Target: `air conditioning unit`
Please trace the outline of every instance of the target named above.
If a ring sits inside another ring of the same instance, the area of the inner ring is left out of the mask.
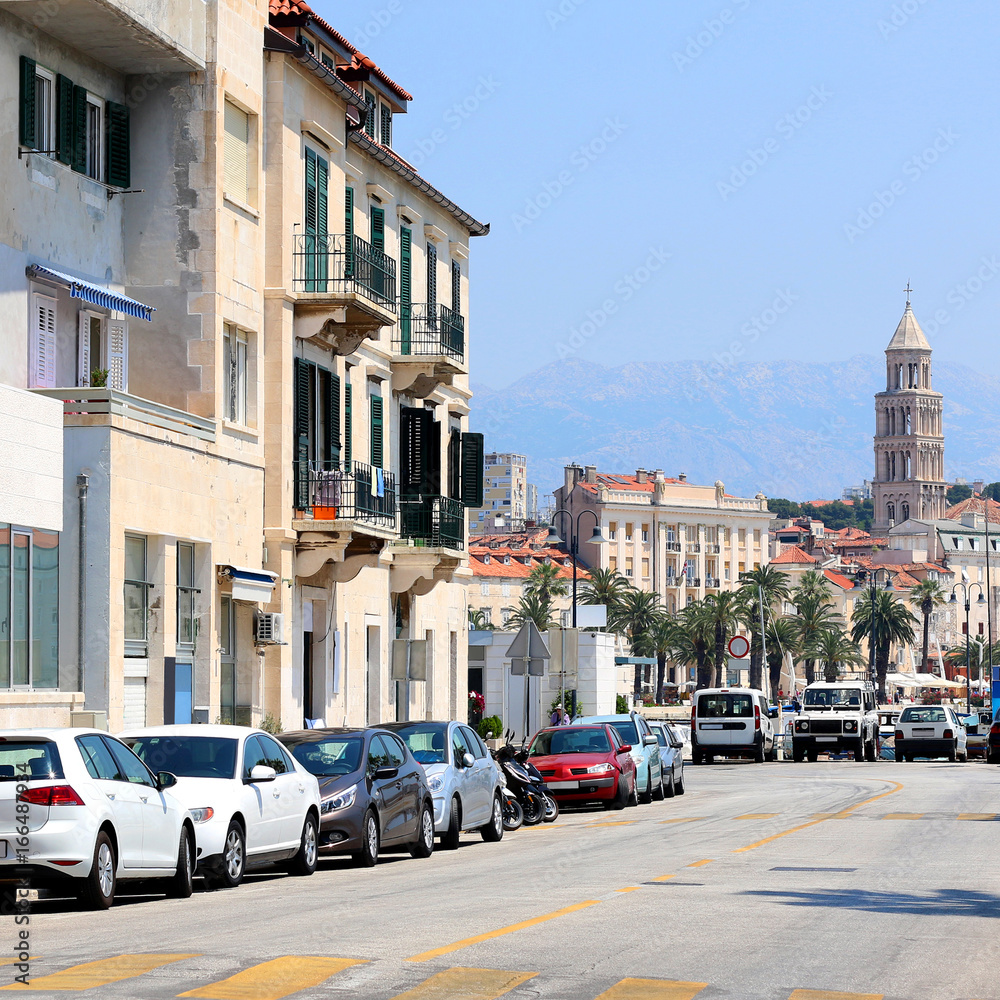
[[[254,642],[258,645],[285,644],[283,636],[284,626],[284,615],[280,613],[258,612],[254,618]]]

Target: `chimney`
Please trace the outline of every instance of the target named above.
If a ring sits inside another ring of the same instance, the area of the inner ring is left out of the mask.
[[[677,477],[680,482],[687,482],[687,474],[684,472],[680,472]]]
[[[563,491],[565,500],[571,492],[580,478],[580,466],[573,464],[564,467],[564,486]]]
[[[636,477],[637,483],[642,484],[647,484],[647,472],[644,468],[640,468],[636,470]]]
[[[585,481],[589,484],[597,484],[597,467],[594,465],[587,465],[585,468]]]

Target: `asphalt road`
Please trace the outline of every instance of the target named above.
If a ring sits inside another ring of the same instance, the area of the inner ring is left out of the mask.
[[[311,879],[256,874],[236,891],[197,892],[189,901],[123,895],[108,913],[80,913],[59,900],[36,904],[31,923],[35,996],[160,999],[183,994],[219,1000],[262,1000],[364,997],[373,1000],[529,1000],[768,1000],[873,997],[914,1000],[999,1000],[1000,877],[995,859],[1000,816],[1000,768],[983,764],[822,762],[815,764],[733,764],[687,768],[687,795],[621,812],[565,812],[555,824],[508,834],[498,846],[468,834],[457,852],[438,851],[427,861],[389,855],[374,870],[354,870],[346,860],[325,861]],[[2,918],[0,953],[12,954],[16,931],[11,918]]]

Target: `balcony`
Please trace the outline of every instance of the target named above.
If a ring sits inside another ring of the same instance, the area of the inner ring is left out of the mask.
[[[716,543],[708,543],[706,546],[706,552],[712,554],[718,554],[721,552],[721,548],[720,544]]]
[[[719,589],[721,585],[721,580],[717,577],[707,577],[705,580],[705,587],[709,589]]]
[[[701,544],[697,542],[688,542],[686,545],[686,551],[690,553],[697,553],[701,552]]]
[[[423,304],[401,303],[399,321],[394,329],[392,342],[393,366],[400,373],[409,372],[411,380],[402,390],[421,397],[426,396],[441,384],[452,384],[455,375],[468,373],[465,361],[465,324],[462,316],[440,303]]]
[[[353,353],[362,340],[377,334],[378,330],[395,322],[396,306],[396,265],[393,259],[357,236],[296,233],[294,242],[293,290],[296,294],[297,335],[305,339],[318,338],[339,354]]]
[[[401,523],[401,535],[416,545],[435,548],[464,549],[465,531],[465,508],[461,502],[444,496],[426,496],[417,498],[405,498],[400,501]]]
[[[666,543],[666,550],[669,552],[681,552],[681,542],[673,540],[668,540]]]
[[[397,497],[395,479],[392,473],[374,469],[368,465],[356,462],[350,472],[341,469],[339,463],[321,462],[299,462],[296,471],[295,489],[296,493],[295,506],[308,519],[325,522],[348,521],[360,521],[390,529],[394,529],[397,509]]]
[[[693,589],[699,588],[701,585],[701,579],[696,577],[685,577],[684,579],[686,587]]]
[[[671,589],[681,587],[681,578],[673,576],[668,576],[666,580],[666,586]]]

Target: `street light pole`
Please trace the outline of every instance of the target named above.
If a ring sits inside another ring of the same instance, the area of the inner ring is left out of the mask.
[[[985,604],[982,584],[977,583],[967,584],[963,582],[957,582],[952,588],[949,603],[957,604],[957,589],[961,587],[963,594],[963,600],[966,617],[966,671],[967,693],[967,715],[971,715],[971,632],[970,625],[971,591],[974,587],[979,589],[979,597],[976,604]],[[982,675],[982,665],[979,673]]]
[[[572,598],[571,617],[572,627],[577,628],[577,597],[578,575],[578,558],[580,539],[580,523],[584,514],[591,514],[595,519],[595,526],[590,541],[594,543],[601,543],[605,541],[600,529],[600,518],[596,511],[589,508],[584,508],[574,517],[571,511],[565,508],[558,508],[553,512],[552,519],[553,523],[547,539],[547,543],[557,545],[563,543],[556,529],[557,521],[560,515],[568,516],[570,528],[569,537],[569,546],[572,563]]]

